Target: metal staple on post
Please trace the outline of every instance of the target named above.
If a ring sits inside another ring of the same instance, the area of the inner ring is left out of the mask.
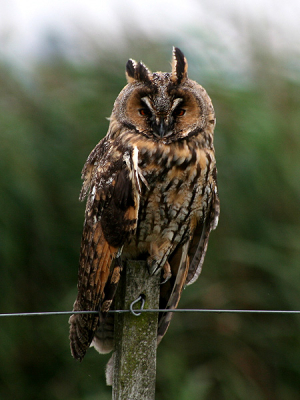
[[[130,304],[130,311],[133,315],[138,316],[140,316],[144,308],[145,300],[144,296],[142,295],[139,296],[139,297]],[[140,310],[136,311],[133,308],[134,305],[138,303],[139,302],[141,302],[141,306]]]

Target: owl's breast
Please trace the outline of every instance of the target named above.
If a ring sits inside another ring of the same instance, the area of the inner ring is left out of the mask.
[[[144,186],[141,194],[137,228],[136,233],[126,250],[130,257],[136,258],[143,254],[149,254],[158,259],[165,260],[165,255],[171,253],[179,243],[183,243],[191,237],[198,221],[205,218],[210,198],[210,179],[212,164],[212,158],[208,151],[198,148],[191,148],[187,145],[158,147],[156,153],[154,149],[147,152],[143,147],[139,153],[139,165],[141,172],[148,183],[148,189]]]

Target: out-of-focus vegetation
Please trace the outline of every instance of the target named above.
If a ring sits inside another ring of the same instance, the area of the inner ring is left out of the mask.
[[[58,55],[38,65],[31,79],[16,75],[4,63],[0,67],[0,185],[1,189],[0,204],[1,247],[0,312],[16,312],[70,310],[76,295],[77,269],[84,205],[77,201],[81,185],[80,172],[89,152],[106,132],[114,99],[125,84],[124,69],[127,58],[142,58],[150,68],[169,70],[170,45],[165,52],[156,44],[148,44],[148,51],[140,55],[136,49],[119,58],[100,52],[98,62],[75,64]],[[191,308],[274,309],[293,310],[300,309],[300,136],[300,76],[293,80],[280,71],[278,59],[269,58],[266,48],[264,58],[253,56],[252,75],[245,86],[231,85],[206,75],[205,82],[201,79],[201,65],[198,74],[190,77],[204,84],[213,101],[218,116],[215,143],[218,161],[221,215],[218,229],[212,234],[203,272],[198,281],[184,291],[180,306]],[[298,399],[300,390],[300,317],[296,315],[189,314],[175,314],[168,332],[158,349],[157,400],[267,400]],[[0,341],[0,399],[23,400],[111,399],[111,390],[105,386],[104,368],[109,356],[100,356],[91,349],[82,363],[75,362],[70,355],[68,337],[68,317],[64,316],[1,318]],[[192,66],[197,61],[189,55],[189,62]]]

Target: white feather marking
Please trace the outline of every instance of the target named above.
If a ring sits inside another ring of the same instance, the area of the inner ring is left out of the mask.
[[[138,191],[140,194],[141,190],[139,181],[138,170],[138,149],[135,145],[132,152],[133,171],[134,180],[137,186]]]
[[[91,192],[90,198],[90,202],[93,203],[94,201],[95,196],[96,192],[96,186],[94,185]]]
[[[131,171],[130,158],[129,153],[126,151],[123,156],[123,159],[126,164],[126,165],[129,170],[130,171]]]
[[[133,148],[131,158],[128,152],[124,152],[123,159],[129,171],[129,177],[136,186],[136,190],[137,189],[139,193],[141,192],[140,181],[141,180],[147,188],[149,191],[149,186],[140,169],[138,166],[138,155],[139,151],[136,145]]]
[[[137,171],[138,167],[138,150],[137,146],[134,146],[132,154],[133,166],[136,171]]]
[[[133,163],[134,173],[138,188],[139,192],[141,192],[140,183],[139,184],[139,179],[141,179],[141,180],[147,188],[148,190],[150,189],[148,183],[144,177],[139,167],[138,166],[138,154],[139,150],[138,150],[137,146],[134,146],[132,154],[132,159]]]

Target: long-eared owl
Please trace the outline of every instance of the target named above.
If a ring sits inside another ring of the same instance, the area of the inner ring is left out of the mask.
[[[151,73],[144,64],[130,59],[126,66],[126,75],[128,83],[119,94],[114,104],[107,135],[99,142],[89,156],[82,172],[83,184],[80,199],[87,197],[84,227],[82,237],[78,283],[78,294],[73,311],[98,310],[100,314],[75,314],[70,317],[70,338],[72,355],[81,361],[89,346],[93,345],[101,354],[113,350],[113,314],[107,313],[113,305],[113,300],[122,269],[122,260],[131,259],[146,260],[149,274],[161,274],[160,297],[160,309],[173,309],[177,307],[183,287],[194,282],[200,274],[207,247],[210,231],[217,227],[219,212],[219,201],[217,189],[217,174],[213,139],[215,116],[211,100],[203,87],[188,78],[186,58],[178,48],[173,48],[172,73]],[[168,328],[172,312],[160,313],[157,333],[159,342]]]

